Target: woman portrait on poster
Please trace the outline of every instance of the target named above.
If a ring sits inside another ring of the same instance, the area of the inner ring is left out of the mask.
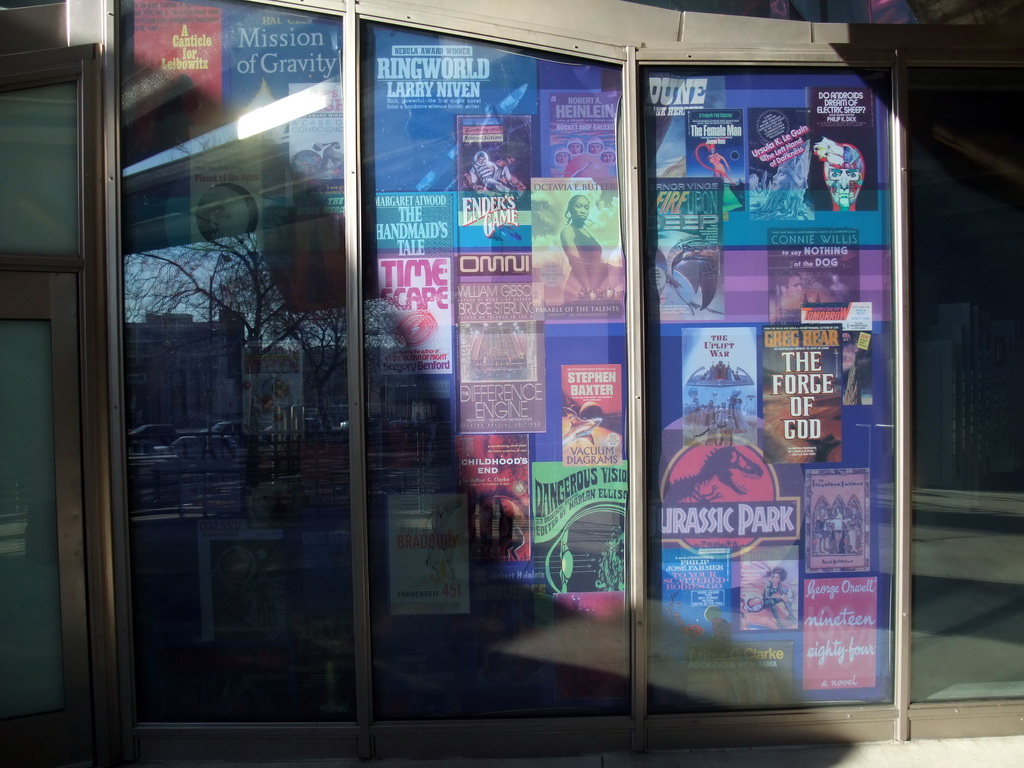
[[[566,224],[562,229],[560,235],[561,246],[568,260],[570,271],[565,290],[568,296],[596,300],[607,288],[608,266],[603,259],[602,246],[587,227],[591,204],[586,196],[579,194],[570,198],[565,213]]]

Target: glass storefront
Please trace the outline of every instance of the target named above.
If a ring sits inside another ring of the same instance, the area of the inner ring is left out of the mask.
[[[962,374],[966,333],[982,338],[974,369],[1017,359],[1009,317],[987,325],[970,297],[938,300],[937,322],[927,301],[968,286],[948,264],[966,248],[939,221],[975,204],[930,201],[927,153],[950,151],[988,169],[1016,159],[958,125],[916,146],[918,243],[949,255],[914,284],[917,328],[938,322],[940,340],[918,344],[919,472],[914,521],[914,638],[909,640],[901,574],[911,553],[900,508],[899,325],[899,150],[892,59],[864,56],[851,65],[821,47],[805,57],[714,55],[683,65],[684,56],[524,34],[520,45],[476,19],[453,25],[383,12],[315,13],[233,0],[132,0],[121,5],[120,257],[127,540],[137,727],[206,725],[254,733],[267,724],[322,724],[335,733],[429,738],[504,717],[597,734],[606,723],[639,749],[650,730],[741,716],[786,718],[848,711],[890,726],[913,703],[1021,695],[1010,611],[1020,587],[1009,559],[999,578],[981,580],[943,541],[960,527],[1014,541],[1012,439],[982,433],[979,413],[1015,413],[1006,383]],[[964,387],[976,386],[951,438],[941,408],[955,402],[931,353],[940,347]],[[999,486],[976,476],[977,462],[946,448],[968,440],[992,459]],[[945,89],[923,86],[910,107],[924,117],[944,111]],[[964,495],[985,513],[965,519]],[[978,666],[948,664],[961,650]],[[977,613],[987,629],[962,625]]]
[[[373,715],[380,720],[535,713],[622,714],[629,712],[630,650],[626,608],[628,561],[626,286],[619,190],[621,67],[383,25],[366,25],[361,37],[363,366]],[[888,87],[886,71],[650,68],[643,74],[648,376],[650,706],[653,712],[892,701],[892,479],[891,262]],[[340,21],[228,4],[136,4],[126,50],[125,319],[136,636],[142,719],[283,720],[353,717],[353,638],[346,376],[352,341],[346,327]]]

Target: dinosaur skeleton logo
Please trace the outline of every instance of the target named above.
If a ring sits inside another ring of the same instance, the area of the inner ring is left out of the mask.
[[[662,478],[662,541],[675,541],[688,548],[729,547],[735,556],[764,540],[796,540],[799,536],[800,498],[785,498],[780,495],[778,478],[759,450],[752,446],[719,446],[697,445],[681,450],[670,462]]]

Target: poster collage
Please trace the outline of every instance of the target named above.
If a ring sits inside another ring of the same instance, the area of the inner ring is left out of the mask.
[[[751,71],[648,70],[644,83],[647,178],[649,320],[661,397],[650,419],[659,444],[649,446],[660,508],[650,547],[652,599],[661,606],[651,652],[652,708],[667,712],[689,707],[745,707],[816,701],[884,701],[890,694],[889,504],[882,503],[892,478],[889,402],[888,339],[891,300],[887,162],[888,120],[884,82],[867,73]]]
[[[630,685],[626,592],[627,508],[625,266],[618,181],[621,72],[617,67],[530,56],[481,43],[371,24],[362,47],[365,344],[372,625],[376,717],[404,718],[547,710],[569,713],[628,713]],[[649,357],[658,395],[647,404],[651,482],[650,594],[660,621],[651,638],[652,706],[664,712],[706,706],[765,706],[796,701],[878,701],[889,695],[887,506],[878,502],[890,477],[888,327],[891,298],[884,81],[839,71],[695,74],[676,70],[649,72],[644,83]],[[129,20],[134,56],[125,71],[159,69],[188,77],[187,126],[141,111],[126,132],[126,164],[215,131],[242,113],[288,98],[315,100],[316,108],[261,137],[259,162],[240,150],[197,153],[162,194],[125,200],[126,218],[162,221],[158,234],[129,230],[125,239],[138,250],[252,235],[287,311],[318,317],[345,305],[340,21],[228,3],[135,0]],[[209,690],[203,718],[351,718],[347,663],[353,644],[346,486],[329,487],[312,474],[293,478],[298,488],[284,513],[276,492],[242,494],[261,515],[201,521],[173,547],[152,527],[133,530],[134,551],[166,566],[138,577],[135,591],[147,606],[174,605],[177,612],[139,611],[140,663],[151,680],[205,679],[145,692],[141,708],[151,720],[191,708],[186,688]],[[249,388],[300,404],[304,358],[279,352],[243,359]],[[198,563],[190,603],[173,577],[184,559]],[[282,365],[294,373],[287,393],[275,390]],[[239,399],[262,432],[256,401]]]
[[[371,515],[378,573],[387,591],[374,597],[379,620],[376,654],[425,671],[412,683],[402,670],[382,674],[378,706],[394,716],[410,716],[430,706],[445,714],[554,706],[571,711],[623,711],[628,704],[628,662],[624,613],[627,459],[624,442],[625,366],[625,270],[622,256],[616,142],[622,79],[617,68],[538,59],[481,44],[404,31],[374,29],[364,72],[373,101],[363,133],[370,138],[367,184],[376,194],[367,230],[375,233],[376,251],[367,291],[390,330],[386,342],[368,357],[368,385],[384,417],[371,428],[370,474],[380,480]],[[516,647],[529,635],[545,636],[546,650]],[[417,649],[407,647],[408,632],[425,638]]]

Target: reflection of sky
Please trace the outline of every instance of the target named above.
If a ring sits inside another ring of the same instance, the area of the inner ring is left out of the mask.
[[[230,263],[218,254],[211,245],[200,245],[195,247],[179,246],[151,251],[141,254],[127,254],[124,261],[124,310],[126,322],[144,322],[148,313],[189,315],[194,322],[206,322],[217,309],[219,302],[215,300],[212,305],[205,293],[212,284],[215,298],[223,295],[225,284],[232,281],[231,268],[225,269]]]

